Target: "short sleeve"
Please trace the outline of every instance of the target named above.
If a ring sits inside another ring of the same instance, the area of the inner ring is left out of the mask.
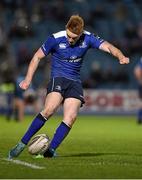
[[[90,46],[93,48],[99,48],[99,46],[105,41],[103,39],[98,36],[94,34],[91,34],[90,37]]]
[[[47,55],[52,51],[56,44],[56,41],[54,37],[52,36],[48,37],[48,38],[43,44],[41,47],[41,48],[45,55]]]

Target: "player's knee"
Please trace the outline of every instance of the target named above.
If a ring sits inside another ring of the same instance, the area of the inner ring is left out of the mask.
[[[77,116],[77,115],[78,114],[74,113],[70,115],[69,118],[71,122],[74,122],[76,120]]]
[[[42,111],[42,113],[44,116],[44,117],[48,118],[52,116],[55,112],[55,109],[54,109],[50,107],[46,108]]]
[[[70,114],[72,115],[64,116],[64,121],[68,126],[72,127],[72,126],[76,120],[77,116],[76,114]]]

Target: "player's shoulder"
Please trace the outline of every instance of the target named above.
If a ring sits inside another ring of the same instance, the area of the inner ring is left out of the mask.
[[[64,30],[62,31],[60,31],[56,33],[53,33],[53,36],[55,39],[65,37],[66,35],[66,31]]]
[[[86,30],[85,31],[84,29],[83,34],[87,35],[91,35],[92,33]]]
[[[84,30],[83,34],[88,36],[90,37],[101,38],[97,35],[99,34],[94,33]]]
[[[94,33],[84,30],[84,32],[83,33],[86,38],[90,40],[91,39],[95,39],[100,40],[101,39],[100,36],[99,36],[95,33]]]
[[[89,42],[92,38],[93,35],[94,34],[88,31],[84,30],[83,32],[83,36],[85,39],[85,40]]]
[[[83,33],[86,37],[91,38],[98,38],[96,39],[101,38],[95,33],[94,33],[84,30]]]

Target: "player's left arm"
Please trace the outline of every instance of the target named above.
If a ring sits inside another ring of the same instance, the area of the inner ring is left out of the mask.
[[[129,62],[129,58],[124,55],[121,50],[120,50],[116,47],[110,43],[106,41],[104,41],[99,47],[99,49],[109,53],[111,54],[118,59],[120,64],[128,64]]]

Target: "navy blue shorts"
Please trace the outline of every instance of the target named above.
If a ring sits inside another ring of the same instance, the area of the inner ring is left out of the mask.
[[[80,82],[64,78],[65,77],[54,77],[56,78],[52,78],[49,82],[47,88],[47,94],[51,93],[52,92],[57,92],[61,93],[61,94],[63,98],[64,101],[67,98],[75,98],[80,100],[82,104],[81,105],[81,106],[85,103],[83,95],[83,91],[82,84]]]

